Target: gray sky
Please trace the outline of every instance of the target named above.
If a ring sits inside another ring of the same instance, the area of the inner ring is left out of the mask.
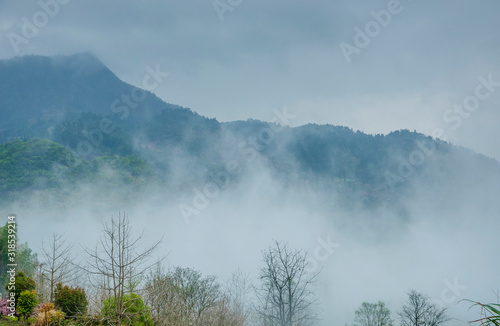
[[[53,15],[44,14],[38,1],[0,0],[0,58],[10,58],[16,55],[35,54],[48,55],[92,51],[124,81],[141,87],[146,67],[159,67],[170,74],[153,92],[166,101],[188,107],[203,115],[223,121],[252,118],[270,121],[274,110],[285,108],[297,116],[291,124],[299,125],[311,122],[343,125],[370,133],[384,133],[404,128],[430,134],[440,127],[448,140],[500,160],[500,145],[497,125],[500,117],[500,86],[480,89],[481,101],[471,97],[480,83],[478,77],[500,81],[499,1],[490,0],[475,1],[467,0],[298,1],[226,0],[185,1],[59,0],[59,8],[49,7]],[[446,111],[468,100],[470,111],[448,112],[448,123],[443,117]],[[358,46],[347,59],[340,48],[343,43],[344,48]],[[39,26],[36,32],[25,28],[25,36],[22,29],[26,21]],[[371,36],[357,36],[356,27]],[[372,11],[380,14],[378,24]],[[214,3],[220,3],[220,13],[215,8]]]

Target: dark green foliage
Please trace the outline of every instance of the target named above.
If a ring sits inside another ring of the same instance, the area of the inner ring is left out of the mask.
[[[53,140],[69,148],[78,153],[86,159],[91,159],[97,156],[110,155],[130,155],[134,152],[132,147],[132,137],[121,129],[118,123],[110,119],[99,114],[89,113],[82,113],[78,119],[74,120],[68,120],[60,123],[55,127],[53,135]],[[83,143],[85,144],[85,150],[78,150]]]
[[[80,316],[85,314],[87,310],[88,302],[85,291],[83,289],[76,287],[76,288],[64,286],[60,283],[56,285],[55,296],[55,303],[58,308],[62,310],[65,314],[66,318],[73,318],[77,316]]]
[[[27,243],[18,243],[17,248],[16,259],[18,270],[22,271],[27,275],[31,277],[35,277],[35,271],[39,263],[37,254],[33,252],[31,248],[29,248]]]
[[[154,324],[151,318],[149,313],[149,309],[144,303],[142,299],[139,295],[134,293],[130,294],[124,294],[123,300],[125,315],[122,321],[122,325],[139,326],[149,326]],[[115,305],[115,301],[114,296],[104,301],[104,305],[101,312],[102,316],[106,318],[108,321],[112,322],[116,320]]]
[[[50,188],[59,185],[61,180],[67,173],[70,165],[75,160],[70,152],[62,146],[58,144],[47,140],[32,139],[27,141],[14,141],[0,146],[0,193],[11,191],[22,190],[30,188],[35,189],[41,189]]]
[[[36,266],[38,265],[37,255],[28,247],[27,243],[19,243],[17,236],[17,233],[11,233],[9,238],[9,223],[7,223],[2,227],[0,227],[0,274],[2,285],[2,293],[4,293],[4,285],[8,283],[10,277],[7,273],[7,265],[12,262],[9,262],[9,241],[15,241],[17,245],[16,247],[15,258],[17,265],[17,271],[22,271],[23,275],[34,276]]]
[[[355,132],[350,128],[338,126],[310,124],[293,129],[293,136],[288,144],[287,149],[298,161],[304,171],[309,171],[321,176],[327,176],[332,179],[353,180],[368,184],[377,185],[385,182],[384,171],[391,165],[397,161],[390,151],[394,151],[407,157],[409,153],[417,147],[415,142],[423,138],[421,134],[411,133],[409,137],[398,136],[368,135],[361,132]]]
[[[208,119],[197,114],[187,109],[179,109],[170,111],[165,110],[148,123],[146,128],[148,138],[154,141],[158,141],[162,147],[169,147],[182,146],[189,153],[195,155],[200,155],[204,152],[209,149],[208,146],[215,137],[220,129],[220,124],[214,119]]]
[[[131,184],[143,184],[151,178],[154,173],[147,162],[134,155],[122,157],[118,156],[99,157],[91,161],[79,159],[64,147],[49,140],[33,139],[26,141],[16,141],[0,145],[0,195],[25,190],[36,190],[57,189],[67,186],[74,186],[76,182],[89,183],[101,182],[109,185],[118,186],[122,183]]]
[[[17,313],[25,319],[34,311],[34,309],[38,302],[36,295],[36,293],[34,290],[28,291],[30,290],[26,290],[21,292],[18,301],[17,299],[17,303],[16,310],[17,308]]]
[[[5,280],[9,278],[6,274],[7,270],[7,264],[9,264],[8,247],[8,223],[6,223],[0,230],[0,276],[2,280],[2,284],[5,284]],[[17,236],[15,238],[17,241]]]
[[[24,272],[20,271],[16,273],[14,287],[15,285],[15,290],[14,290],[16,302],[20,302],[18,300],[22,291],[30,291],[35,290],[36,286],[36,282],[30,277],[25,274]],[[5,287],[5,288],[8,293],[11,292],[12,288],[12,284],[7,283]]]

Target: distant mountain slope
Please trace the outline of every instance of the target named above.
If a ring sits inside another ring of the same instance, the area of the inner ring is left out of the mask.
[[[63,186],[74,185],[78,183],[115,183],[139,184],[148,180],[153,176],[153,172],[146,162],[134,156],[118,157],[105,156],[92,161],[80,160],[73,155],[70,151],[63,146],[48,140],[36,139],[32,139],[24,141],[19,140],[0,145],[0,195],[27,190],[38,190],[57,189]]]
[[[96,181],[116,185],[121,183],[138,185],[147,182],[154,175],[175,188],[191,190],[194,185],[203,184],[225,173],[233,173],[235,181],[256,162],[268,168],[274,177],[293,187],[310,186],[327,198],[331,192],[346,195],[344,202],[349,204],[355,200],[369,204],[381,202],[392,203],[423,189],[430,201],[438,197],[441,204],[461,198],[481,200],[479,189],[497,190],[500,183],[500,164],[496,161],[419,133],[406,130],[396,131],[386,135],[370,135],[341,126],[310,124],[294,128],[253,120],[220,123],[216,120],[204,117],[188,109],[165,103],[150,92],[144,91],[144,98],[131,107],[122,96],[139,90],[120,80],[92,54],[85,53],[69,56],[46,57],[30,56],[0,61],[0,143],[6,143],[0,147],[0,192],[48,188],[76,181]],[[68,157],[79,162],[79,171],[68,164]],[[472,189],[473,195],[465,196],[462,189]],[[239,174],[235,175],[228,166],[237,166]]]
[[[86,112],[110,117],[117,120],[127,114],[128,121],[147,120],[164,110],[180,109],[179,107],[165,103],[147,90],[140,94],[141,100],[128,104],[122,99],[122,95],[131,97],[134,87],[121,81],[93,55],[88,53],[69,56],[57,56],[53,57],[31,56],[18,57],[10,60],[0,60],[0,111],[2,119],[0,119],[0,143],[19,137],[36,137],[51,138],[53,125],[66,120],[72,120],[78,118],[81,114]]]
[[[32,139],[28,141],[16,141],[2,145],[0,145],[0,193],[4,193],[10,191],[23,190],[32,187],[40,188],[55,187],[59,182],[59,180],[64,174],[67,178],[72,172],[69,166],[74,160],[68,150],[59,144],[46,140]],[[54,172],[57,166],[59,173]],[[75,178],[78,175],[74,174]]]

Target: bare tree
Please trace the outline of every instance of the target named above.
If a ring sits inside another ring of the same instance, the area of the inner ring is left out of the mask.
[[[207,311],[200,325],[213,326],[244,326],[248,325],[248,319],[246,316],[242,315],[240,311],[238,311],[232,303],[230,299],[224,296],[219,300],[218,299],[216,306]]]
[[[238,288],[238,298],[228,293],[223,293],[215,276],[204,276],[194,269],[177,267],[167,272],[159,265],[149,276],[145,288],[145,301],[151,309],[151,315],[156,325],[169,326],[187,325],[200,326],[243,326],[248,325],[246,316],[243,310],[243,303],[235,301],[242,299],[242,294]]]
[[[390,316],[391,315],[390,311],[383,302],[380,301],[376,303],[371,303],[363,302],[360,308],[355,311],[355,321],[358,325],[363,326],[388,326],[392,325],[393,321]]]
[[[217,281],[215,276],[207,276],[203,277],[201,273],[193,269],[178,267],[167,273],[163,272],[160,266],[157,271],[150,276],[146,285],[146,302],[151,307],[153,317],[158,325],[207,325],[209,317],[217,307],[221,307],[222,293],[220,289],[220,285]]]
[[[177,305],[176,307],[177,299],[174,290],[173,282],[171,280],[169,276],[164,270],[161,264],[158,262],[156,269],[151,270],[146,282],[145,289],[145,303],[151,308],[151,315],[155,323],[159,325],[170,325],[180,322],[175,317],[173,312],[177,311]]]
[[[431,302],[427,296],[414,290],[410,290],[408,293],[408,301],[406,305],[403,305],[402,310],[398,313],[402,326],[438,326],[450,320],[450,319],[446,314],[446,308],[441,309]]]
[[[71,245],[66,243],[66,238],[62,235],[58,235],[54,233],[48,244],[42,243],[42,255],[43,263],[39,265],[42,271],[41,279],[47,278],[50,302],[54,302],[54,294],[57,283],[67,283],[73,281],[77,275],[77,268],[74,262],[74,258],[71,253]]]
[[[241,325],[243,325],[250,319],[251,315],[251,307],[249,304],[249,300],[248,296],[252,288],[248,277],[239,270],[233,273],[230,280],[227,285],[226,295],[226,300],[230,305],[234,315],[239,317],[237,319],[242,321]]]
[[[126,289],[149,269],[154,265],[148,265],[147,261],[150,257],[158,248],[160,241],[149,247],[141,249],[141,242],[143,234],[137,237],[133,237],[129,221],[126,215],[120,215],[116,218],[111,217],[111,224],[103,223],[103,233],[95,249],[91,250],[87,248],[85,250],[87,254],[87,267],[82,267],[89,273],[99,276],[104,277],[104,281],[101,280],[101,289],[108,293],[114,300],[115,325],[121,325],[122,321],[130,317],[124,304],[124,297],[126,293],[131,291]]]
[[[316,302],[311,288],[317,275],[318,274],[308,275],[307,270],[307,255],[301,251],[291,249],[286,245],[275,241],[274,245],[263,253],[264,266],[260,270],[260,276],[261,284],[256,293],[259,301],[257,311],[263,325],[270,326],[293,326],[298,325],[302,326],[311,325],[317,318],[315,307]]]

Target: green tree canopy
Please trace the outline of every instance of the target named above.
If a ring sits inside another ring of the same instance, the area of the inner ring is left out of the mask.
[[[125,294],[123,300],[124,305],[125,317],[122,321],[122,325],[135,326],[152,326],[153,322],[151,318],[149,313],[149,309],[144,303],[141,297],[134,293],[129,294]],[[115,311],[115,301],[114,296],[104,301],[104,305],[101,312],[102,316],[107,318],[109,322],[113,322],[116,318]]]
[[[26,275],[23,271],[20,271],[16,273],[14,287],[15,285],[15,290],[14,290],[16,302],[18,302],[21,292],[28,290],[29,291],[35,290],[36,286],[36,282],[30,277]],[[5,287],[6,291],[8,292],[12,292],[11,289],[12,289],[11,284],[7,283]]]
[[[55,303],[65,314],[67,318],[70,318],[82,315],[86,313],[87,309],[88,302],[85,291],[81,288],[73,288],[68,286],[64,286],[60,283],[56,285],[55,296]]]
[[[20,293],[19,299],[17,303],[17,313],[25,319],[34,311],[34,309],[38,302],[36,294],[36,291],[32,290],[31,291],[27,290],[25,290]]]

